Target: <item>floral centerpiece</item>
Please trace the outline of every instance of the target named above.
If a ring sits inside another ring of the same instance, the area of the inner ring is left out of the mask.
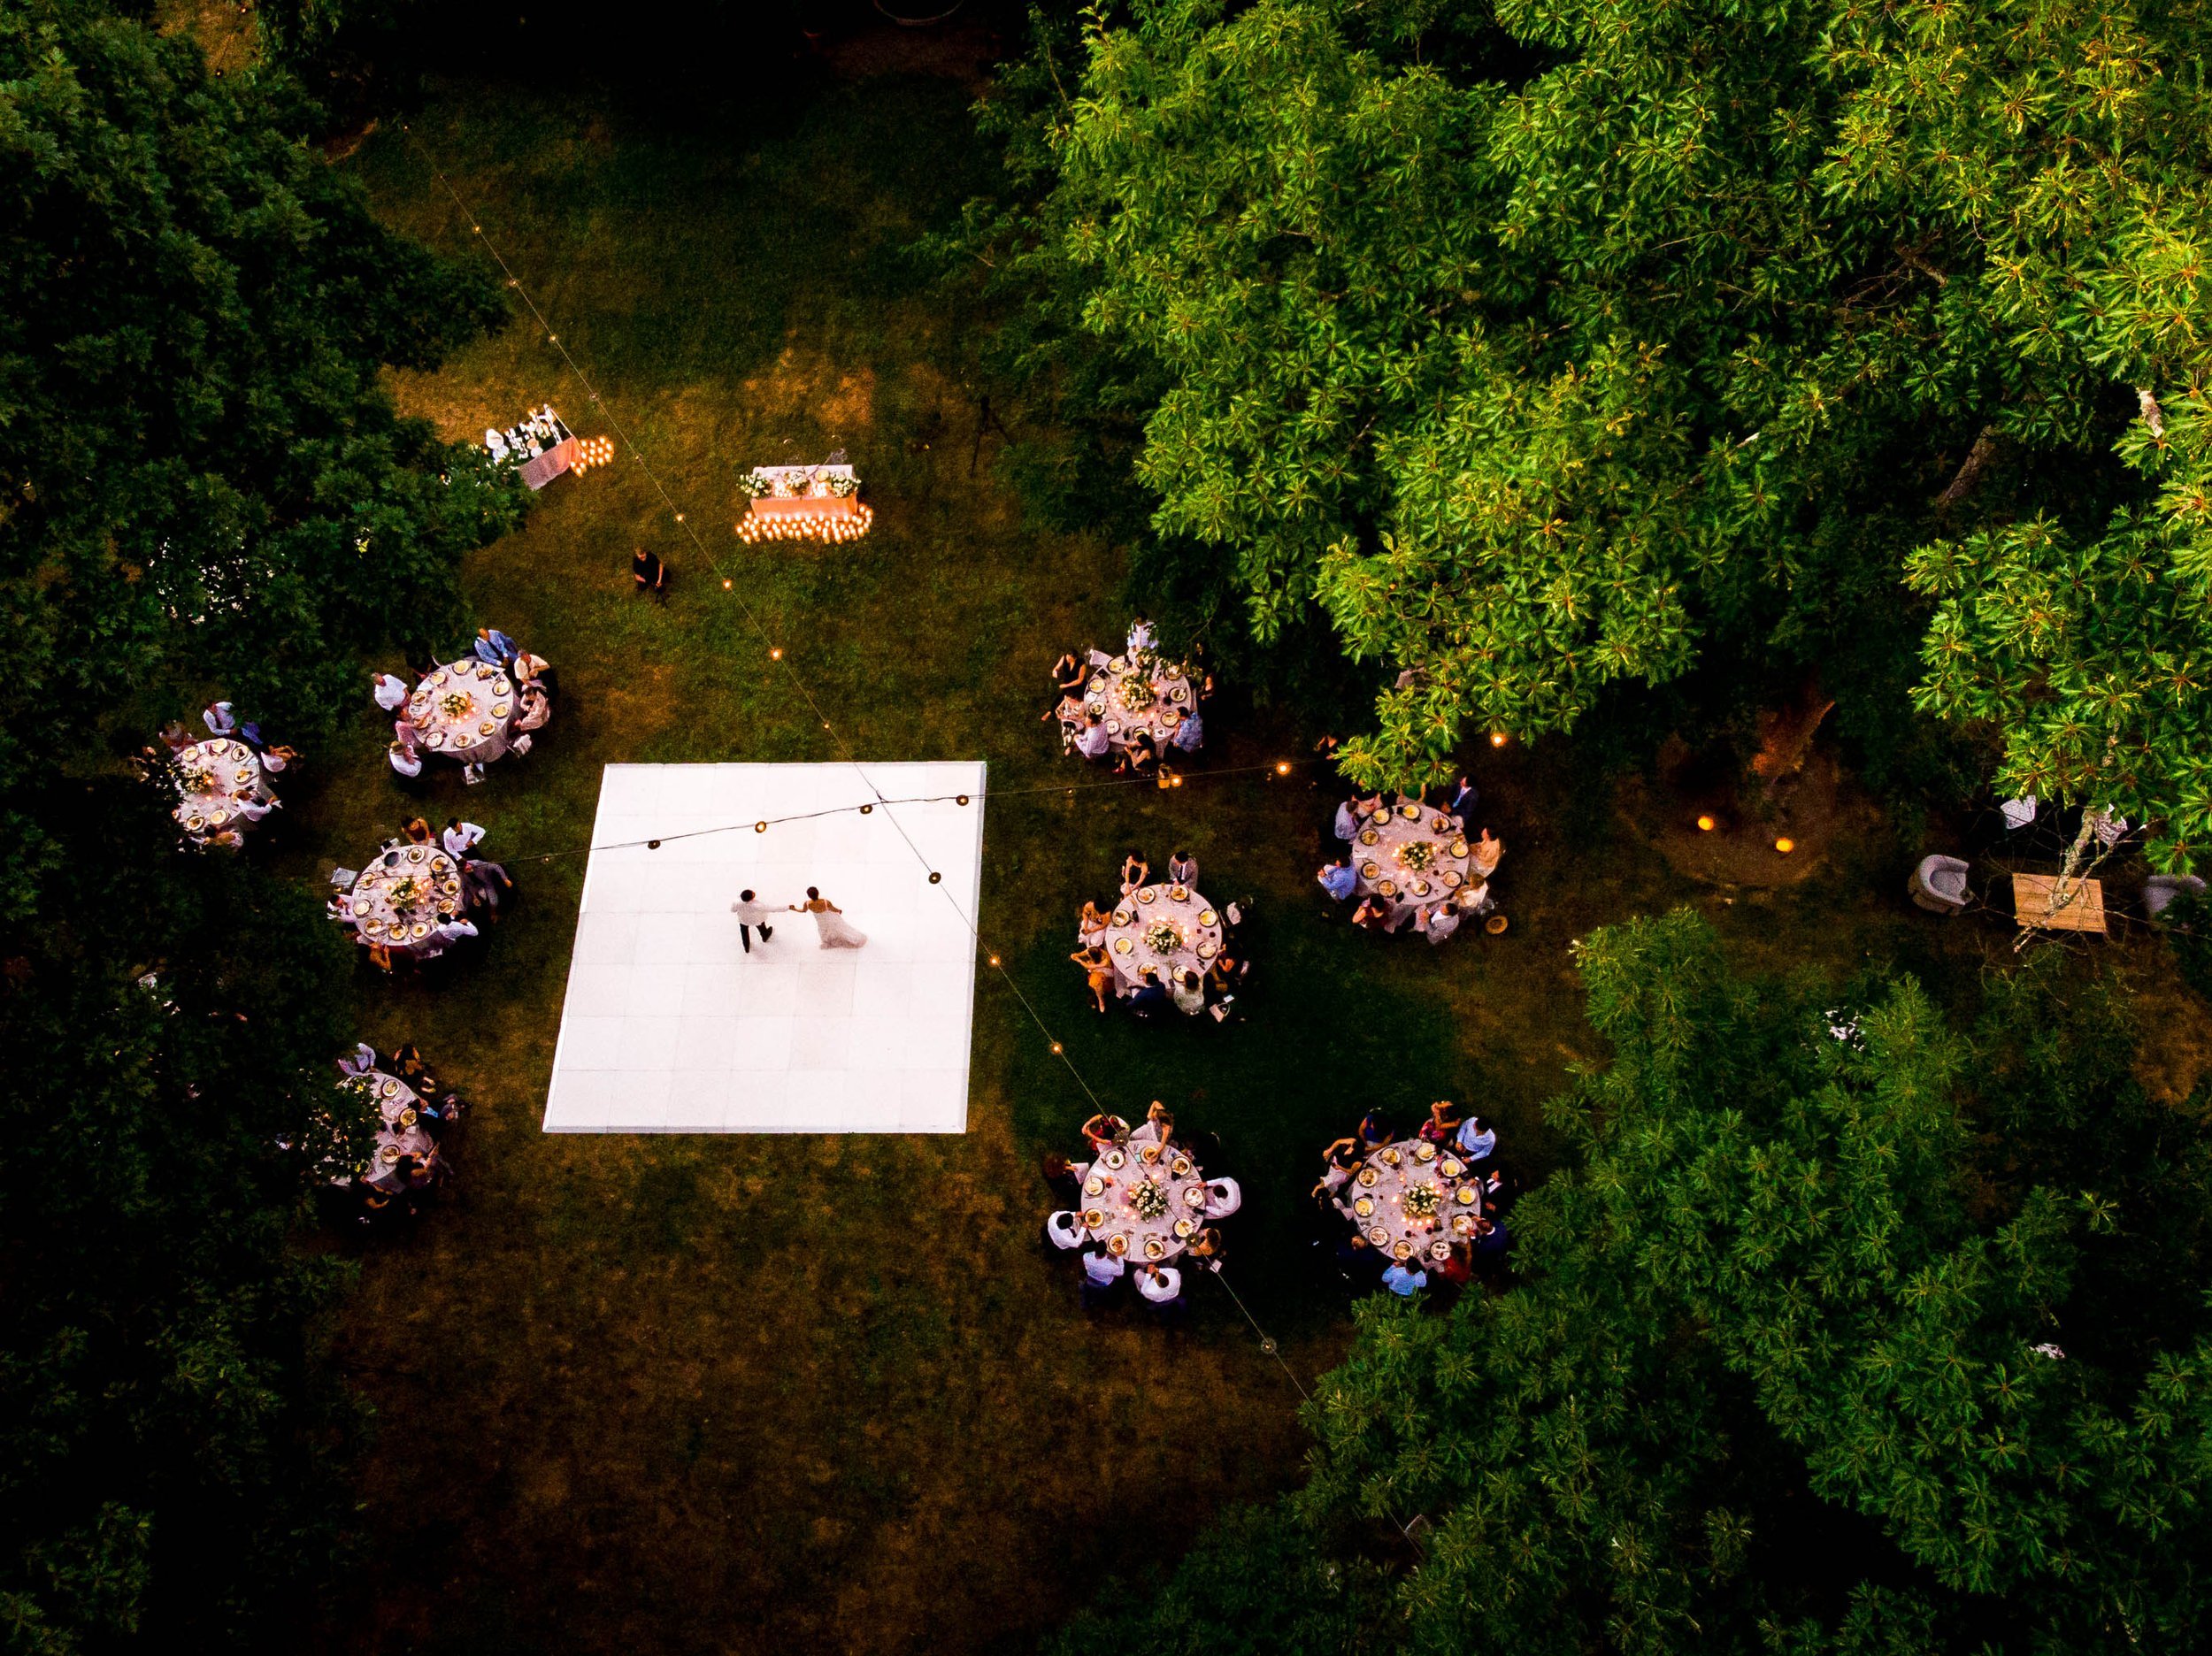
[[[1434,847],[1430,841],[1414,839],[1405,844],[1399,849],[1398,859],[1403,866],[1416,872],[1425,871],[1431,867],[1434,858]]]
[[[405,913],[426,901],[429,893],[426,882],[416,876],[408,876],[394,882],[386,888],[387,901],[396,912]]]
[[[756,467],[748,472],[742,481],[749,497],[757,499],[768,496],[774,493],[775,480],[769,472]]]
[[[1142,672],[1130,672],[1119,680],[1118,692],[1124,705],[1133,709],[1139,709],[1148,707],[1157,700],[1157,694],[1152,680]]]
[[[1155,920],[1147,926],[1142,935],[1147,945],[1156,953],[1162,955],[1171,955],[1182,946],[1183,937],[1179,929],[1167,920]]]
[[[440,697],[437,707],[449,718],[457,720],[466,717],[472,709],[472,699],[465,691],[449,691]]]
[[[844,475],[834,475],[824,479],[828,494],[840,498],[850,497],[857,493],[860,486],[858,478]]]
[[[205,770],[188,766],[180,769],[178,777],[178,786],[181,794],[188,796],[206,794],[214,791],[213,777]]]
[[[1135,1184],[1131,1193],[1132,1209],[1141,1220],[1152,1221],[1164,1217],[1169,1210],[1169,1199],[1166,1192],[1157,1181],[1148,1179]]]
[[[1402,1206],[1409,1217],[1425,1220],[1433,1217],[1439,1206],[1440,1193],[1437,1185],[1428,1183],[1411,1184],[1403,1192]]]

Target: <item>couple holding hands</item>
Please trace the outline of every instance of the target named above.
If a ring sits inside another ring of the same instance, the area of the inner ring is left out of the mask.
[[[820,948],[860,948],[867,943],[866,936],[843,918],[843,911],[821,895],[818,888],[808,887],[804,903],[786,905],[783,911],[810,913],[816,920]],[[750,955],[753,930],[757,929],[764,946],[773,936],[770,917],[773,910],[757,900],[756,893],[749,889],[741,892],[739,900],[731,905],[731,911],[740,917],[741,939],[746,954]]]

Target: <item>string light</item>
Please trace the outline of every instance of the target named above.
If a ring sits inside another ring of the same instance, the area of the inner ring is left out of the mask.
[[[1292,767],[1288,762],[1278,762],[1274,768],[1276,775],[1282,776],[1286,776],[1290,773]]]
[[[993,954],[988,957],[988,964],[995,969],[1001,965],[1001,959],[997,954]]]
[[[1508,738],[1506,732],[1500,731],[1494,731],[1490,735],[1490,743],[1494,748],[1502,748],[1506,744]]]
[[[1709,815],[1701,815],[1696,818],[1696,826],[1701,832],[1712,832],[1717,826],[1716,819]]]
[[[770,653],[771,659],[774,661],[780,661],[782,657],[783,653],[780,647],[772,647]]]
[[[1795,849],[1794,840],[1786,836],[1778,838],[1774,842],[1774,847],[1777,852],[1785,855],[1792,853]]]

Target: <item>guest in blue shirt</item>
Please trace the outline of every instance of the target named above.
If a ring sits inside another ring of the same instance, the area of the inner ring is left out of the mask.
[[[1456,1137],[1457,1146],[1471,1163],[1478,1163],[1487,1160],[1494,1153],[1496,1142],[1496,1134],[1479,1115],[1471,1115],[1460,1125]]]
[[[1415,1267],[1410,1261],[1397,1261],[1383,1273],[1381,1280],[1384,1285],[1401,1297],[1410,1298],[1427,1284],[1428,1277],[1426,1271]]]
[[[1463,817],[1478,802],[1479,794],[1470,778],[1463,775],[1458,778],[1454,794],[1445,808],[1448,815]]]
[[[1164,1009],[1171,1004],[1171,996],[1155,973],[1148,967],[1145,980],[1129,997],[1129,1010],[1138,1016],[1148,1016],[1156,1010]]]
[[[1348,842],[1356,837],[1360,826],[1356,799],[1348,799],[1338,805],[1334,817],[1333,829],[1336,839]]]
[[[1317,876],[1317,881],[1333,899],[1341,901],[1349,900],[1356,892],[1357,876],[1348,859],[1340,858],[1319,869]]]
[[[1173,746],[1187,752],[1195,752],[1202,747],[1203,737],[1202,719],[1195,710],[1180,712],[1169,738]]]

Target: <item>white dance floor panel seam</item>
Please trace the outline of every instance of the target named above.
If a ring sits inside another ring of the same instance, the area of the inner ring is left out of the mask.
[[[985,777],[983,762],[865,764],[615,765],[605,767],[543,1125],[548,1132],[964,1132],[973,1008]],[[813,886],[868,938],[861,949],[821,949],[811,916],[780,912]],[[776,914],[772,939],[745,952],[732,903],[749,887]],[[825,813],[754,832],[753,822]]]

